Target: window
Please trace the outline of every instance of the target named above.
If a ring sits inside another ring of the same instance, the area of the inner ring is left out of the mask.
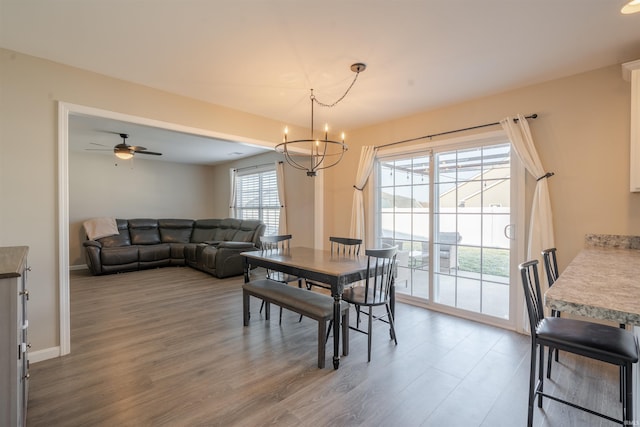
[[[276,170],[266,170],[258,172],[252,172],[244,174],[239,173],[236,180],[236,217],[239,219],[258,219],[263,221],[266,225],[265,235],[273,235],[278,233],[280,210],[280,204],[278,194]]]

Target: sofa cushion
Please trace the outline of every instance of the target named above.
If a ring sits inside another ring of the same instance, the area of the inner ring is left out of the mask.
[[[158,227],[158,221],[154,219],[131,219],[129,222],[129,230],[131,238],[131,243],[134,245],[153,245],[161,243],[160,235]]]
[[[190,244],[185,244],[184,251],[184,256],[185,260],[188,265],[195,266],[197,263],[197,250],[198,244],[194,243],[188,243]]]
[[[115,219],[118,227],[119,234],[98,239],[97,241],[101,243],[104,248],[119,247],[124,246],[130,246],[131,244],[130,236],[128,226],[128,221],[123,219]]]
[[[167,243],[163,244],[151,245],[143,245],[138,248],[140,262],[145,262],[163,260],[170,260],[171,257],[170,252],[170,245]]]
[[[204,246],[200,255],[200,264],[208,270],[215,270],[216,266],[216,257],[218,250],[217,248],[209,246]]]
[[[185,219],[159,219],[158,224],[160,232],[161,241],[164,243],[186,243],[190,242],[194,221]]]
[[[124,247],[103,248],[100,255],[100,258],[103,265],[116,265],[134,263],[138,262],[138,246],[122,246]]]
[[[242,223],[242,220],[231,218],[227,218],[222,220],[221,220],[218,228],[214,234],[214,238],[210,240],[221,241],[225,241],[236,240],[235,237],[236,234],[239,230]]]
[[[196,243],[207,241],[215,240],[214,235],[221,221],[220,219],[201,219],[195,221],[194,228],[191,237],[191,242]]]
[[[186,256],[185,247],[191,243],[170,243],[170,265],[179,265],[181,266],[186,265]]]
[[[232,238],[233,241],[242,242],[250,242],[253,240],[254,230],[238,230],[234,235],[233,240]]]

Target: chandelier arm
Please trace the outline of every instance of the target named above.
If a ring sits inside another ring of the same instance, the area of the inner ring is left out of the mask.
[[[342,151],[339,158],[332,163],[328,165],[327,165],[317,168],[317,170],[321,170],[329,168],[334,166],[339,163],[342,159],[343,156],[345,151]]]
[[[312,154],[310,157],[310,161],[311,167],[307,169],[310,171],[315,171],[322,168],[319,167],[321,166],[324,161],[324,156],[325,158],[324,152],[322,156],[321,157],[319,153],[314,155]]]
[[[301,165],[296,162],[289,155],[285,155],[285,159],[289,165],[297,169],[302,170],[308,170],[308,167],[304,166]]]
[[[287,159],[289,159],[288,163],[293,167],[297,169],[302,170],[308,171],[311,169],[307,166],[305,166],[301,165],[294,160],[290,157],[287,157]]]
[[[300,170],[308,170],[308,168],[307,167],[300,164],[295,161],[291,154],[290,155],[285,144],[283,149],[283,153],[287,162],[288,163],[293,167]]]

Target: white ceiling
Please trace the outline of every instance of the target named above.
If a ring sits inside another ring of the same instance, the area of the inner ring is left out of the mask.
[[[313,88],[318,100],[329,104],[341,96],[355,75],[348,69],[353,62],[366,62],[367,66],[348,96],[334,108],[316,108],[316,123],[329,122],[335,130],[355,128],[594,69],[640,58],[640,14],[622,15],[619,11],[626,0],[216,0],[118,0],[102,1],[0,0],[0,46],[5,48],[277,120],[285,124],[309,125],[309,89]],[[134,141],[134,131],[130,142],[161,151],[150,142]]]
[[[69,120],[69,150],[114,157],[113,150],[114,146],[123,142],[119,134],[127,134],[126,143],[133,146],[141,146],[152,152],[161,152],[162,156],[135,154],[136,159],[153,160],[190,164],[211,165],[230,161],[266,152],[268,149],[253,145],[177,131],[124,121],[84,115],[72,114]]]

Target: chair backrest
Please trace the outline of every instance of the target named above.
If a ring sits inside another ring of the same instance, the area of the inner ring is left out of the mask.
[[[544,318],[544,313],[539,281],[538,268],[538,260],[533,260],[520,264],[519,267],[525,294],[525,298],[531,327],[531,333],[534,334],[538,325]]]
[[[391,287],[395,278],[396,266],[396,261],[397,247],[377,249],[369,249],[365,250],[365,254],[368,258],[367,263],[367,267],[368,271],[376,272],[365,279],[365,302],[371,298],[385,300],[388,298]]]
[[[556,248],[550,248],[542,251],[544,265],[549,286],[553,285],[559,276],[556,255]]]
[[[260,240],[261,242],[261,246],[263,250],[288,250],[290,246],[290,240],[292,239],[292,235],[279,235],[261,236]]]
[[[260,240],[261,242],[261,251],[288,251],[290,247],[290,242],[292,238],[292,235],[279,235],[261,236]],[[288,282],[298,280],[297,278],[278,271],[275,271],[270,269],[266,269],[266,277],[269,279],[281,282],[288,283]]]
[[[339,237],[331,237],[329,238],[331,245],[331,254],[350,256],[355,256],[359,255],[362,242],[362,239],[349,238]]]

